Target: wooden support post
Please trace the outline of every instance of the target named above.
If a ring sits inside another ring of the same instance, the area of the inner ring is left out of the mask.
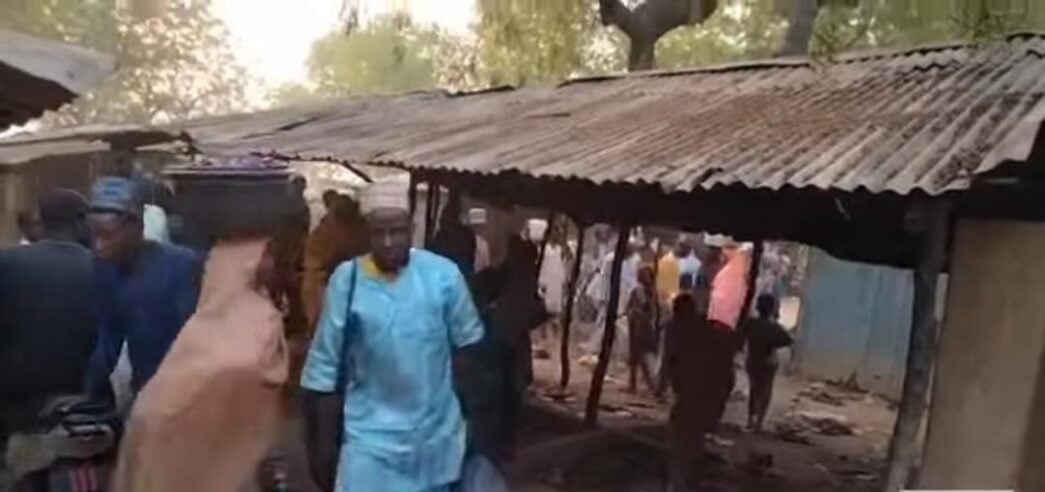
[[[553,229],[552,229],[557,213],[553,211],[548,213],[547,222],[547,227],[543,238],[542,238],[538,254],[536,270],[539,277],[542,268],[548,243]]]
[[[889,450],[889,464],[884,482],[886,492],[895,492],[905,489],[911,477],[913,468],[919,460],[921,452],[920,437],[923,418],[927,407],[937,343],[937,330],[935,320],[935,307],[938,278],[946,260],[948,235],[950,222],[950,203],[939,200],[917,204],[915,212],[921,241],[919,259],[914,274],[914,290],[912,312],[912,321],[901,401]]]
[[[428,190],[425,202],[424,229],[424,248],[432,247],[432,240],[436,238],[437,229],[439,226],[439,207],[440,189],[438,185],[430,181],[428,183]]]
[[[617,314],[620,301],[620,290],[622,266],[627,250],[630,232],[630,227],[618,227],[618,238],[612,263],[609,291],[609,297],[606,309],[604,331],[598,360],[592,376],[591,386],[587,400],[584,423],[586,427],[593,427],[597,425],[599,405],[604,381],[612,356],[612,350],[615,338]]]
[[[435,221],[437,216],[436,209],[437,211],[436,196],[438,193],[438,187],[428,180],[426,188],[425,221],[424,242],[425,247],[429,247],[435,234]]]
[[[578,234],[577,249],[573,261],[567,287],[567,293],[564,310],[562,314],[563,318],[561,331],[560,352],[561,375],[560,380],[560,387],[565,390],[569,386],[571,365],[569,350],[571,325],[573,317],[574,303],[577,296],[577,289],[585,244],[586,228],[578,223]]]
[[[415,173],[411,172],[409,176],[409,211],[411,219],[411,223],[414,224],[417,203],[418,181]]]
[[[431,186],[433,195],[432,200],[432,229],[433,233],[431,237],[433,240],[438,231],[440,218],[442,195],[442,187],[434,183]]]

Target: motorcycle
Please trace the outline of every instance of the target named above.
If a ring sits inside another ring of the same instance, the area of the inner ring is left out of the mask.
[[[48,399],[32,424],[12,433],[7,440],[5,462],[14,483],[13,492],[105,492],[116,452],[122,421],[109,405],[92,401],[83,396],[61,396]]]

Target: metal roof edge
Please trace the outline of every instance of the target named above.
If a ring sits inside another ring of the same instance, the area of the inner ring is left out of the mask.
[[[659,69],[572,78],[559,83],[559,87],[577,84],[636,78],[645,78],[681,76],[703,73],[714,73],[743,70],[753,70],[777,68],[793,68],[812,67],[815,63],[807,56],[790,56],[735,62],[729,62],[703,66],[689,67],[678,69]],[[979,44],[973,41],[952,40],[901,48],[871,48],[842,53],[827,65],[846,64],[877,59],[907,56],[912,54],[951,50],[972,47]],[[1045,40],[1045,31],[1015,31],[1004,36],[1004,42],[1011,42],[1017,39],[1038,38]]]

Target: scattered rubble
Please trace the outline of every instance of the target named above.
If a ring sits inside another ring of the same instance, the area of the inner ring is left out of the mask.
[[[623,406],[606,403],[600,403],[599,406],[600,411],[609,412],[610,415],[617,417],[628,418],[632,418],[636,416],[635,414],[624,407]]]
[[[734,446],[735,442],[731,440],[722,438],[712,434],[708,434],[708,441],[711,445],[722,448],[730,448]]]
[[[546,390],[541,393],[541,396],[546,399],[558,403],[570,403],[576,400],[576,396],[572,391],[557,386]]]
[[[649,402],[635,399],[625,402],[625,405],[630,408],[641,409],[653,409],[657,406]]]
[[[820,403],[839,407],[843,406],[847,399],[838,391],[833,389],[823,382],[816,382],[809,385],[798,393],[797,398],[803,398]]]
[[[844,417],[826,412],[806,411],[791,411],[775,427],[773,434],[783,441],[801,444],[812,444],[811,435],[830,436],[849,436],[858,434],[853,425]]]
[[[786,417],[788,420],[795,419],[802,425],[808,428],[815,433],[826,436],[840,436],[855,435],[856,433],[853,427],[845,417],[825,412],[807,411],[799,411]]]
[[[578,358],[577,363],[582,366],[590,369],[595,367],[598,361],[597,355],[592,355],[588,354],[590,355],[585,355]]]
[[[782,441],[811,446],[812,442],[805,430],[791,421],[782,421],[776,425],[773,434]]]

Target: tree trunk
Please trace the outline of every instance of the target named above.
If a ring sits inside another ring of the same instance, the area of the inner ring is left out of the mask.
[[[657,40],[670,31],[681,26],[697,24],[707,19],[717,8],[718,4],[717,0],[647,0],[633,8],[628,8],[622,0],[599,0],[599,9],[602,25],[615,25],[630,39],[628,71],[647,70],[655,67],[655,47]]]
[[[816,21],[819,11],[817,0],[794,0],[795,4],[789,14],[789,24],[781,48],[778,52],[777,56],[803,56],[808,54],[809,48],[813,35]]]
[[[650,39],[644,36],[640,36],[630,38],[628,68],[629,72],[645,70],[652,70],[655,66],[655,51],[656,39]]]
[[[622,266],[626,253],[631,227],[620,227],[618,231],[618,238],[612,263],[611,272],[608,304],[607,302],[603,337],[598,360],[592,376],[591,386],[586,404],[585,418],[584,423],[586,427],[593,427],[597,425],[599,405],[604,382],[610,361],[615,337],[617,314],[620,301],[620,289]]]
[[[561,370],[560,387],[565,390],[569,385],[571,374],[571,363],[569,351],[570,341],[570,332],[573,316],[574,305],[585,243],[586,228],[578,224],[578,235],[577,250],[575,254],[567,287],[567,295],[564,309],[561,333],[560,358]]]
[[[923,416],[928,405],[928,397],[936,351],[937,331],[935,320],[935,304],[938,279],[946,259],[949,224],[949,208],[946,202],[937,201],[919,206],[925,228],[921,233],[921,256],[914,275],[914,290],[912,310],[912,322],[901,401],[890,446],[888,471],[884,483],[885,492],[894,492],[905,489],[911,477],[911,471],[920,458],[921,450],[921,435]]]

